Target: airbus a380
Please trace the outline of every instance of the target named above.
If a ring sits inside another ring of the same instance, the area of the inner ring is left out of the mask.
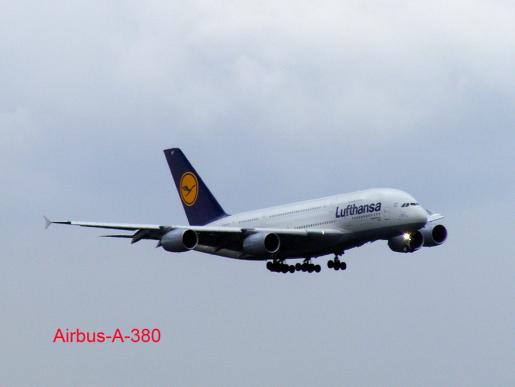
[[[378,188],[342,194],[263,209],[229,215],[223,209],[180,149],[172,148],[164,152],[190,225],[156,225],[107,223],[72,221],[50,221],[45,217],[46,227],[54,223],[126,231],[132,234],[103,235],[107,237],[130,238],[132,244],[144,239],[158,240],[157,245],[167,251],[177,253],[192,250],[242,260],[256,260],[267,261],[266,266],[272,272],[292,273],[299,271],[312,273],[321,271],[321,265],[310,262],[314,258],[334,253],[334,258],[328,260],[327,265],[332,270],[346,270],[346,264],[340,258],[346,250],[379,240],[385,240],[392,251],[403,253],[411,253],[423,247],[430,247],[443,244],[447,237],[447,229],[439,222],[444,216],[426,210],[409,194],[400,190],[387,188]],[[286,262],[292,259],[303,259],[294,265]]]

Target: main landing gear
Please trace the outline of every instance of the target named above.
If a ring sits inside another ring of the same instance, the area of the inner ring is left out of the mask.
[[[339,260],[339,255],[335,255],[335,256],[334,260],[329,260],[327,263],[328,268],[336,270],[346,270],[347,266],[345,262]]]
[[[291,273],[298,271],[307,272],[311,273],[314,272],[318,273],[322,270],[320,265],[311,263],[309,259],[305,259],[303,263],[297,263],[294,265],[289,265],[277,260],[272,261],[268,261],[266,265],[268,270],[272,272]]]
[[[266,265],[267,269],[272,272],[287,273],[292,273],[300,271],[305,272],[311,273],[315,272],[318,273],[322,270],[320,265],[311,263],[310,258],[306,258],[302,263],[298,262],[294,265],[290,265],[286,264],[283,260],[278,260],[268,261]],[[335,254],[335,258],[327,262],[327,267],[336,271],[341,270],[346,270],[347,266],[345,262],[339,260],[340,254]]]

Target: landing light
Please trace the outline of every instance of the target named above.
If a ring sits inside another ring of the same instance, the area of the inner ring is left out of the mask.
[[[411,240],[411,235],[408,233],[404,233],[403,236],[404,240],[408,240],[407,241]]]

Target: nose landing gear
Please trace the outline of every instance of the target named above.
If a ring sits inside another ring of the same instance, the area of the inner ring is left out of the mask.
[[[346,270],[347,266],[345,262],[339,260],[339,255],[335,255],[335,256],[334,260],[329,260],[327,263],[328,268],[336,270]]]

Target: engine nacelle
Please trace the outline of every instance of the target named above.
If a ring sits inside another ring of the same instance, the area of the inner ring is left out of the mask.
[[[447,238],[447,231],[445,227],[440,224],[434,225],[428,224],[424,228],[420,230],[424,238],[423,246],[429,247],[436,246],[442,244]]]
[[[413,252],[421,248],[424,243],[424,237],[420,231],[416,231],[414,232],[408,233],[388,239],[388,245],[390,249],[396,252],[407,253]]]
[[[279,250],[280,246],[280,239],[278,235],[274,233],[257,233],[249,236],[244,239],[243,244],[243,250],[246,252],[255,256],[263,256],[273,254]]]
[[[197,246],[198,242],[198,237],[196,232],[192,230],[188,229],[175,229],[163,235],[160,241],[161,246],[166,250],[170,252],[183,252],[188,251],[193,249]]]

